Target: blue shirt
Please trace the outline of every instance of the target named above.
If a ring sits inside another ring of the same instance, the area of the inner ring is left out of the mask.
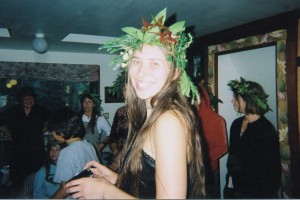
[[[60,184],[47,181],[45,178],[46,178],[46,169],[45,167],[41,167],[36,174],[34,181],[33,190],[33,198],[36,199],[48,199],[59,189],[60,185]],[[51,164],[50,166],[49,177],[53,179],[55,173],[56,167],[55,165]]]
[[[57,162],[55,175],[54,178],[54,182],[61,183],[62,181],[66,182],[73,177],[83,170],[84,167],[86,163],[90,161],[95,160],[99,162],[99,160],[94,147],[91,143],[86,141],[87,140],[83,140],[81,141],[77,141],[73,142],[63,149],[61,151]]]

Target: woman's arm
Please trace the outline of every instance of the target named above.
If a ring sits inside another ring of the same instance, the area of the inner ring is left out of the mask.
[[[68,197],[69,195],[69,193],[67,192],[65,187],[64,187],[66,183],[67,182],[62,181],[59,189],[55,192],[51,198],[52,199],[64,199]]]
[[[105,141],[105,138],[109,136],[111,131],[111,127],[109,123],[105,117],[104,116],[100,116],[99,118],[98,116],[97,125],[97,129],[99,133],[102,132],[101,143],[104,139]]]
[[[95,199],[134,199],[134,197],[126,193],[115,186],[105,179],[100,177],[96,178],[83,178],[72,181],[66,185],[67,190],[66,191],[71,194],[71,198]]]
[[[119,151],[117,143],[113,142],[110,142],[109,146],[111,151],[112,151],[113,155],[115,156],[113,157],[117,157],[117,155],[118,155],[120,151]]]
[[[92,170],[95,178],[83,178],[71,181],[65,185],[66,192],[70,194],[72,198],[98,199],[130,199],[135,198],[121,190],[115,186],[117,180],[118,174],[112,171],[106,167],[95,161],[91,161],[86,164],[85,168],[93,166]]]
[[[109,144],[109,137],[111,129],[111,127],[109,123],[105,117],[103,116],[99,116],[97,120],[97,129],[99,134],[101,134],[100,142],[97,146],[99,152],[102,152],[105,147]]]
[[[174,113],[168,112],[160,116],[157,121],[154,127],[153,132],[153,143],[155,151],[156,179],[156,198],[160,199],[164,198],[179,199],[185,199],[187,194],[187,144],[188,136],[187,132],[183,123],[183,119],[179,119],[180,114],[178,112],[176,117]]]
[[[110,182],[112,184],[116,184],[118,178],[118,174],[113,171],[107,167],[103,165],[98,162],[93,160],[87,163],[86,162],[85,168],[90,168],[93,173],[93,176],[97,178],[98,177],[104,178]]]

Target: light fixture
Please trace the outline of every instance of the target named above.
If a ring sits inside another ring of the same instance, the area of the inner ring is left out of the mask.
[[[41,54],[45,53],[48,49],[48,43],[44,37],[44,34],[42,33],[37,33],[36,32],[35,37],[32,42],[32,46],[34,51],[36,51],[36,52]]]
[[[10,35],[9,30],[6,28],[0,28],[0,37],[8,37],[9,39]]]
[[[116,37],[112,37],[102,36],[93,35],[79,34],[71,33],[66,36],[66,37],[61,40],[64,42],[74,42],[81,43],[98,44],[102,44],[104,42],[109,41],[115,39],[116,39]]]

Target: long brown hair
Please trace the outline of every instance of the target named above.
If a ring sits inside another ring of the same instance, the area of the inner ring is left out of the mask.
[[[179,118],[178,114],[184,119],[184,123],[188,132],[188,180],[187,189],[188,191],[187,198],[199,198],[205,196],[204,181],[204,169],[202,159],[202,154],[200,142],[200,137],[196,118],[189,102],[186,98],[180,91],[179,78],[174,79],[175,74],[178,72],[175,66],[170,66],[170,74],[163,88],[151,100],[151,104],[153,108],[153,112],[146,122],[146,117],[147,113],[146,108],[145,101],[138,98],[133,87],[129,76],[128,79],[126,95],[127,107],[127,112],[129,120],[129,129],[127,141],[122,152],[122,158],[125,158],[118,180],[117,185],[120,187],[125,180],[125,178],[129,173],[133,181],[131,183],[130,193],[135,196],[139,197],[139,176],[142,169],[141,162],[141,155],[147,136],[151,133],[151,129],[160,115],[167,111],[173,111],[174,115]]]

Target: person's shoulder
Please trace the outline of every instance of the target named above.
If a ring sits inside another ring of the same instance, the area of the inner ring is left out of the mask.
[[[95,149],[92,143],[84,139],[82,141],[78,142],[78,147],[77,145],[76,151],[78,151],[78,149],[81,149],[85,151],[86,152],[90,152],[89,150],[93,149],[91,150],[95,151]]]
[[[125,105],[119,108],[121,110],[126,110],[127,108],[127,106]]]
[[[168,110],[164,112],[158,117],[159,122],[160,121],[168,121],[166,120],[174,121],[178,121],[178,120],[183,118],[182,112],[181,114],[178,110]]]
[[[78,146],[84,146],[82,147],[91,146],[92,145],[93,147],[92,143],[91,143],[85,139],[83,139],[75,144]]]
[[[239,123],[243,121],[244,117],[245,116],[240,116],[242,117],[239,117],[233,120],[233,123]]]
[[[153,139],[155,144],[174,144],[174,141],[184,141],[188,134],[188,132],[186,128],[188,122],[185,120],[183,114],[176,110],[168,110],[160,115],[154,124],[152,129]],[[172,139],[172,141],[169,140]]]
[[[100,115],[97,116],[97,121],[101,123],[108,123],[107,119],[104,117],[106,116]]]
[[[125,105],[121,107],[119,107],[116,111],[116,113],[125,113],[127,109],[127,106]]]
[[[39,174],[45,174],[46,169],[45,166],[43,166],[36,172],[37,176]]]
[[[261,126],[264,127],[264,128],[274,132],[276,132],[276,130],[274,126],[270,120],[269,120],[264,116],[262,116],[259,121],[260,121]]]
[[[181,113],[177,110],[170,110],[163,112],[157,119],[154,126],[157,128],[162,129],[169,130],[169,128],[180,127],[186,126],[185,125],[186,122],[185,122],[183,114]]]
[[[102,119],[100,120],[105,119],[104,115],[103,114],[100,114],[96,116],[98,120]]]
[[[69,144],[67,145],[69,146],[67,146],[61,150],[59,155],[58,160],[66,160],[68,158],[76,156],[78,151],[81,147],[81,141],[77,142],[73,142]]]
[[[273,126],[271,121],[266,118],[265,116],[261,116],[260,121],[261,119],[262,123],[269,124],[267,125],[272,125]]]

